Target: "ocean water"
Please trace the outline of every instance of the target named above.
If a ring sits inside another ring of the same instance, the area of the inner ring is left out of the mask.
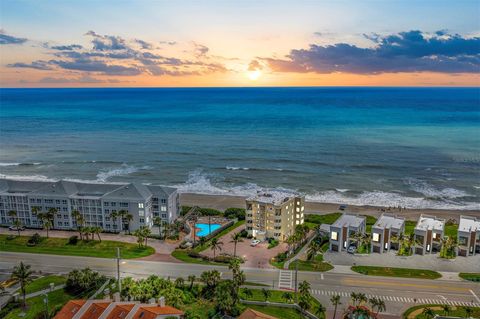
[[[259,190],[282,191],[298,191],[307,195],[307,200],[364,205],[401,206],[415,208],[480,209],[480,88],[214,88],[180,89],[0,89],[0,174],[7,177],[35,179],[69,179],[107,182],[125,182],[136,181],[176,186],[182,191],[215,194],[249,195]]]

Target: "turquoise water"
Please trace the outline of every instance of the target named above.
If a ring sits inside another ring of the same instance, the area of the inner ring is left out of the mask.
[[[197,228],[201,229],[200,230],[196,232],[196,236],[201,237],[207,236],[208,235],[221,227],[221,225],[219,224],[210,224],[210,227],[209,224],[197,223],[199,224],[195,224]]]
[[[19,178],[50,179],[62,178],[105,182],[146,182],[178,187],[180,191],[214,194],[251,195],[261,190],[286,191],[300,191],[313,201],[364,205],[403,206],[414,208],[437,208],[480,209],[480,88],[356,88],[237,88],[159,89],[0,89],[0,175]]]

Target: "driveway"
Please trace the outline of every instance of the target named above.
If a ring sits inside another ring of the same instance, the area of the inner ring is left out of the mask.
[[[149,239],[147,244],[155,249],[155,254],[140,259],[156,261],[163,261],[180,262],[169,255],[179,244],[153,239]],[[136,237],[131,235],[106,233],[101,233],[102,240],[107,240],[123,242],[135,244],[137,243]],[[78,235],[78,231],[49,230],[49,237],[64,238],[68,238],[75,235]],[[42,237],[46,237],[46,231],[38,229],[27,229],[21,232],[21,236],[30,236],[36,233],[40,234]],[[10,231],[8,228],[0,227],[0,234],[6,234],[17,235],[17,231]]]
[[[269,261],[279,253],[284,251],[288,248],[286,244],[282,243],[272,249],[268,249],[268,242],[263,242],[254,247],[250,246],[251,239],[244,238],[242,242],[237,243],[237,255],[242,257],[246,262],[242,265],[246,267],[263,268],[276,268],[270,265]],[[234,245],[231,241],[231,234],[242,231],[245,227],[245,225],[241,225],[219,239],[223,244],[220,253],[217,249],[216,255],[223,253],[233,255],[234,249]],[[201,253],[213,258],[213,251],[209,248]]]
[[[480,255],[465,257],[458,257],[455,259],[451,260],[440,258],[438,254],[426,255],[399,256],[393,251],[381,254],[375,253],[364,255],[354,255],[343,252],[331,252],[329,251],[324,254],[324,260],[336,265],[353,266],[351,265],[392,267],[407,268],[426,269],[443,272],[476,272],[480,271]]]

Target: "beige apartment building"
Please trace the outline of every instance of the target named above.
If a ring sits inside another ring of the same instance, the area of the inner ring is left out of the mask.
[[[297,194],[260,193],[251,197],[246,200],[246,227],[248,234],[259,240],[264,240],[267,238],[273,238],[282,241],[286,240],[289,236],[293,234],[297,225],[303,224],[304,220],[304,207],[305,197]]]

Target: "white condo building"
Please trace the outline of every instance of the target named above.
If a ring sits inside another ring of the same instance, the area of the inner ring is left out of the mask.
[[[134,183],[125,184],[87,183],[61,180],[56,182],[48,182],[0,179],[0,225],[11,225],[14,219],[8,216],[9,211],[16,211],[17,217],[25,227],[40,228],[41,223],[32,212],[32,207],[37,207],[40,211],[45,212],[52,208],[57,210],[53,222],[53,229],[76,229],[76,223],[71,213],[77,210],[84,216],[86,226],[100,226],[106,231],[119,232],[122,224],[119,218],[114,220],[110,217],[111,213],[126,210],[134,217],[130,224],[130,230],[134,230],[142,226],[152,227],[154,217],[160,217],[164,222],[171,223],[176,219],[179,209],[179,195],[175,188]]]

